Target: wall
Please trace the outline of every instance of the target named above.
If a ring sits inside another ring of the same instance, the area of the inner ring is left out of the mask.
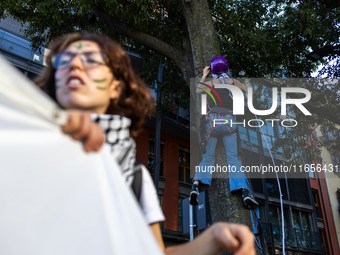
[[[333,246],[338,248],[338,253],[335,254],[340,254],[339,250],[340,250],[339,246],[340,242],[340,214],[338,210],[340,205],[337,199],[336,192],[340,187],[340,173],[327,171],[325,174],[325,179],[322,179],[323,192],[326,193],[329,199],[325,200],[327,203],[326,207],[328,208],[329,212],[327,215],[329,219],[334,220],[334,225],[332,224],[329,225],[331,231]],[[323,147],[321,150],[321,155],[323,160],[323,164],[329,166],[330,164],[334,165],[332,160],[330,147]],[[317,132],[319,136],[323,136],[321,131],[318,127]],[[328,166],[327,168],[329,171],[330,169]]]
[[[190,142],[186,140],[161,132],[161,139],[164,140],[164,150],[163,154],[164,158],[164,179],[163,202],[163,211],[166,219],[163,225],[165,229],[176,231],[178,230],[178,209],[179,187],[179,181],[178,170],[179,164],[178,159],[178,155],[179,145],[190,149]],[[136,138],[137,150],[137,159],[147,166],[148,160],[148,156],[149,136],[155,136],[155,130],[149,127],[145,127],[143,132]],[[191,185],[187,184],[189,190],[190,192],[190,186]],[[161,194],[160,189],[158,194]]]

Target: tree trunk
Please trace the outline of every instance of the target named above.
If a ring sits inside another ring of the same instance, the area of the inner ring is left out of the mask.
[[[184,16],[186,21],[191,47],[194,68],[196,67],[205,66],[209,65],[211,59],[216,56],[220,55],[220,52],[217,38],[215,30],[210,12],[207,0],[180,0],[181,5]],[[190,84],[190,91],[195,92],[196,88],[194,83],[187,80],[188,84]]]
[[[218,42],[215,30],[207,1],[197,0],[190,1],[186,0],[181,0],[182,8],[186,21],[189,34],[194,61],[194,66],[203,65],[208,65],[212,57],[219,55],[220,53]]]
[[[233,223],[244,224],[248,226],[252,232],[253,228],[250,213],[253,213],[253,218],[255,222],[255,214],[244,205],[241,193],[237,194],[231,194],[229,184],[229,180],[227,173],[219,173],[215,172],[213,178],[211,187],[209,190],[209,197],[211,217],[213,222],[222,221]],[[217,164],[220,166],[227,166],[227,159],[224,146],[222,140],[219,140],[216,147],[215,160],[215,165]],[[261,255],[261,251],[257,248],[256,254]],[[233,253],[227,252],[222,253],[225,254],[231,254]]]
[[[194,63],[194,67],[204,66],[208,66],[212,58],[220,55],[218,41],[207,1],[197,0],[181,0],[182,9],[185,17],[188,29]],[[250,210],[244,206],[241,195],[230,195],[229,179],[225,176],[221,176],[217,173],[215,173],[209,193],[210,209],[213,222],[221,221],[245,224],[252,230],[252,226],[250,214]],[[223,144],[220,140],[217,145],[215,154],[216,160],[215,164],[224,166],[227,165],[227,158]],[[196,89],[195,82],[190,82],[190,89],[196,96],[196,120],[200,120],[200,98],[195,94]],[[261,254],[258,250],[256,254]]]

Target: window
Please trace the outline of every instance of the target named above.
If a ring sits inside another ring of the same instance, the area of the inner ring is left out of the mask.
[[[252,144],[258,146],[258,139],[257,132],[255,130],[248,128],[242,127],[244,126],[239,125],[238,127],[238,131],[240,136],[240,139],[244,142]]]
[[[241,140],[245,142],[249,143],[248,135],[247,130],[247,128],[240,126],[238,126],[238,130],[240,137]]]
[[[278,125],[279,133],[279,137],[284,138],[285,138],[285,136],[286,128],[280,125]]]
[[[325,255],[329,255],[329,253],[326,240],[324,230],[320,229],[319,230],[321,241],[322,249]]]
[[[5,32],[3,36],[1,44],[1,48],[5,50],[25,58],[29,60],[31,52],[30,42],[26,40],[7,32]]]
[[[272,173],[267,172],[269,173],[265,173],[266,183],[266,187],[268,195],[269,196],[280,198],[280,192],[275,172],[270,172]],[[285,173],[282,172],[278,172],[279,181],[281,189],[281,192],[283,196],[283,199],[288,199],[287,187],[286,184]],[[269,166],[267,165],[273,166],[272,159],[268,157],[264,157],[264,165]],[[278,166],[283,165],[283,161],[275,160],[275,166]]]
[[[307,186],[307,181],[309,181],[310,180],[299,178],[287,178],[288,185],[290,196],[290,200],[296,202],[306,204],[310,204],[312,203],[309,198],[309,192]],[[294,173],[291,173],[292,175],[288,174],[288,177],[293,175]]]
[[[273,233],[274,241],[276,244],[282,245],[282,218],[281,211],[280,207],[274,206],[269,206],[269,218],[270,222],[272,225],[272,229]],[[288,217],[288,210],[286,209],[284,209],[284,226],[287,227]]]
[[[262,128],[263,133],[270,136],[274,137],[274,128],[272,127],[272,123],[270,122],[266,122],[265,121],[266,125],[263,125]]]
[[[306,212],[300,212],[301,216],[301,228],[304,230],[311,230],[310,214]]]
[[[5,32],[3,31],[5,30],[0,29],[0,39],[1,41],[3,37]]]
[[[280,138],[286,138],[288,133],[292,130],[291,129],[290,127],[284,127],[280,125],[278,125],[279,135]]]
[[[178,198],[178,231],[181,232],[182,232],[182,219],[183,221],[182,214],[182,202],[183,198]]]
[[[333,169],[334,172],[338,172],[340,169],[339,170],[340,164],[340,157],[337,155],[333,153],[330,155],[332,155]]]
[[[155,138],[150,136],[149,140],[148,159],[148,167],[147,167],[150,173],[151,174],[153,175],[154,174],[155,156]],[[163,157],[164,146],[164,142],[165,141],[161,140],[161,145],[160,152],[161,156],[160,169],[159,176],[164,176],[163,173],[164,158]]]
[[[249,134],[249,139],[251,144],[258,145],[258,141],[257,132],[255,130],[249,129],[248,128]]]
[[[191,184],[190,173],[190,150],[186,148],[180,146],[179,151],[179,181]]]
[[[7,32],[6,31],[3,37],[5,39],[9,41],[10,42],[12,42],[25,48],[30,49],[31,47],[30,48],[31,43],[27,40],[21,38],[17,36]]]
[[[261,137],[263,148],[266,150],[272,150],[273,147],[277,138],[284,135],[281,134],[286,130],[286,128],[279,125],[278,123],[274,122],[275,123],[270,122],[266,122],[266,126],[265,124],[262,128],[263,135],[261,132]],[[282,153],[283,151],[281,147],[280,147],[275,151]]]
[[[270,223],[277,226],[282,226],[282,221],[281,208],[277,206],[269,206],[269,215]],[[284,208],[284,226],[287,227],[288,217],[288,210]]]
[[[314,201],[315,206],[316,210],[316,214],[318,218],[322,218],[321,209],[320,205],[319,200],[318,192],[316,190],[312,190]]]
[[[274,226],[275,225],[279,226],[280,224],[279,217],[279,213],[277,212],[278,208],[273,206],[270,206],[269,208],[269,212],[270,224],[271,222]]]
[[[310,213],[293,210],[292,212],[293,214],[293,227],[295,230],[298,247],[307,248],[309,248],[310,245],[309,240],[309,236],[311,229],[311,217]]]
[[[337,129],[333,130],[331,128],[327,127],[325,128],[325,132],[323,133],[325,142],[328,142],[336,140],[336,135]]]
[[[309,177],[314,178],[315,178],[315,169],[314,170],[314,172],[310,164],[306,164],[308,165]],[[317,167],[313,167],[315,168],[316,168]]]
[[[272,142],[272,137],[271,137],[267,135],[261,135],[262,139],[262,144],[264,149],[269,150],[269,149],[271,150],[273,145]]]
[[[311,230],[310,213],[293,210],[293,227],[294,229],[305,230]]]
[[[265,122],[265,126],[264,124],[261,129],[261,134],[262,144],[263,148],[269,150],[267,149],[272,149],[273,143],[275,139],[274,136],[274,127],[272,127],[272,123],[270,122]],[[263,135],[262,133],[263,131]]]

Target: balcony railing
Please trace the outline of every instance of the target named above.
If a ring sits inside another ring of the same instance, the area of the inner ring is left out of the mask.
[[[297,229],[285,228],[285,245],[289,247],[295,247],[304,249],[317,250],[321,250],[319,238],[319,233],[315,232]],[[264,235],[265,241],[268,243],[272,243],[272,236],[274,241],[274,245],[282,245],[282,226],[277,226],[270,224],[266,223],[262,223],[262,227]],[[272,229],[272,231],[269,230]]]

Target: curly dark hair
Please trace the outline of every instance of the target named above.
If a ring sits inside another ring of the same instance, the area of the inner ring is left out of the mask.
[[[146,85],[142,80],[132,69],[129,56],[118,43],[104,36],[87,33],[73,33],[57,38],[51,43],[49,48],[51,51],[47,56],[46,61],[47,65],[42,74],[35,79],[35,83],[40,87],[54,100],[58,103],[56,97],[55,79],[54,77],[56,70],[52,65],[51,60],[52,55],[63,51],[72,43],[81,40],[85,40],[92,41],[98,44],[102,51],[107,54],[106,63],[111,70],[115,78],[120,81],[121,91],[119,98],[110,101],[110,104],[106,110],[106,114],[116,114],[130,118],[131,122],[130,132],[132,137],[135,137],[141,129],[147,116],[154,112],[155,106],[154,100],[150,94]]]

